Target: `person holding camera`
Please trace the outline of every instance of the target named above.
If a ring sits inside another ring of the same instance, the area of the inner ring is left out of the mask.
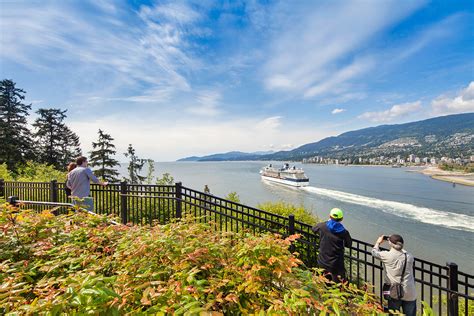
[[[399,311],[401,307],[407,316],[416,316],[416,292],[414,274],[414,259],[413,255],[404,250],[404,239],[399,235],[395,234],[390,236],[383,235],[378,238],[372,250],[372,255],[383,263],[384,267],[384,285],[383,292],[384,296],[388,301],[388,310]],[[390,247],[389,251],[380,250],[380,245],[386,240]]]

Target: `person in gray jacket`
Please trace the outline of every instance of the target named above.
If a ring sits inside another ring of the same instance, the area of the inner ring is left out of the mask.
[[[413,271],[414,261],[413,255],[404,250],[404,239],[399,235],[394,234],[388,237],[383,235],[378,238],[372,250],[372,255],[383,263],[384,267],[384,283],[389,284],[402,284],[403,294],[400,300],[390,297],[388,299],[388,310],[400,311],[400,307],[407,316],[416,316],[416,291],[414,275]],[[390,251],[383,251],[378,247],[386,240],[390,247]]]
[[[87,158],[82,156],[76,159],[76,163],[77,167],[68,174],[66,186],[71,189],[71,196],[83,200],[79,202],[73,201],[74,204],[80,204],[84,206],[88,211],[93,211],[93,201],[90,195],[90,183],[91,181],[98,184],[106,186],[108,182],[102,182],[94,175],[92,171],[88,166]]]

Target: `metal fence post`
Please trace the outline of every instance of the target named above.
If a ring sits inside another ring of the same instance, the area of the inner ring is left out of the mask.
[[[127,192],[128,194],[127,186],[127,182],[124,181],[120,183],[120,190],[121,210],[121,220],[123,225],[127,224],[128,220],[128,207]]]
[[[17,203],[18,197],[14,196],[9,196],[7,200],[8,203],[12,206],[16,207],[17,205]]]
[[[288,218],[289,219],[288,230],[288,234],[290,235],[294,235],[295,233],[295,216],[292,214],[290,214]],[[294,241],[290,246],[290,248],[289,248],[291,252],[294,252],[295,250]]]
[[[448,316],[457,316],[459,307],[458,302],[458,264],[451,262],[447,262],[448,272],[448,288],[450,291],[447,298],[448,306]]]
[[[50,183],[50,196],[51,202],[58,202],[58,187],[57,180],[52,180]]]
[[[4,197],[5,195],[5,184],[4,179],[0,179],[0,197]]]
[[[176,218],[181,218],[182,216],[182,183],[180,182],[176,182],[175,184],[175,188],[176,206]]]

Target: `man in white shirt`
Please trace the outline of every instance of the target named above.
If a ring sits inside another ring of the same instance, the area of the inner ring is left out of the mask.
[[[403,296],[399,299],[389,297],[388,302],[388,310],[400,311],[400,307],[407,316],[416,316],[416,289],[413,269],[414,263],[414,256],[403,249],[404,243],[403,237],[395,234],[388,237],[383,235],[378,238],[372,250],[372,255],[383,262],[384,268],[384,283],[389,284],[401,284],[403,289]],[[383,240],[387,240],[390,246],[390,251],[384,251],[380,250],[379,245],[385,241]]]

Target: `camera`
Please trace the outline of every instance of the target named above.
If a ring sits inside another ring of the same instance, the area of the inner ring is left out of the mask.
[[[383,238],[383,240],[388,240],[390,236],[388,235],[384,235]]]

